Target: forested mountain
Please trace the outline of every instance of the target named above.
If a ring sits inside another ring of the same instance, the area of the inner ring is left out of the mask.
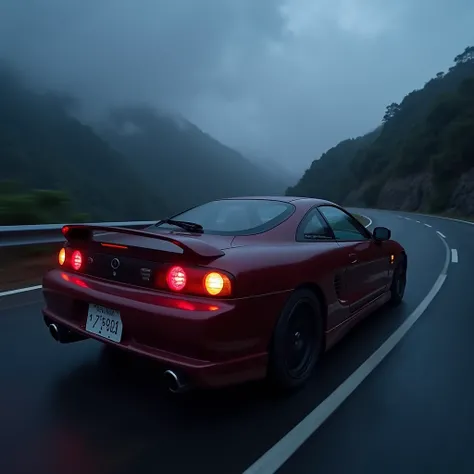
[[[377,130],[357,139],[343,141],[323,155],[320,160],[315,160],[295,187],[287,189],[288,194],[319,196],[345,204],[350,205],[429,212],[447,212],[474,216],[474,47],[468,47],[454,59],[454,64],[447,73],[440,72],[421,89],[409,93],[400,104],[394,103],[387,106],[381,125]]]
[[[286,185],[268,172],[252,163],[236,151],[225,146],[186,120],[179,117],[174,117],[146,107],[126,107],[112,110],[106,124],[102,126],[99,134],[119,151],[133,160],[134,168],[146,184],[159,190],[162,195],[167,197],[167,203],[173,212],[213,199],[241,195],[280,194],[284,192]]]
[[[54,93],[43,94],[28,89],[10,68],[0,64],[0,225],[24,224],[76,220],[153,220],[213,198],[247,194],[284,193],[285,185],[247,160],[241,155],[205,134],[188,121],[169,115],[163,115],[145,107],[132,107],[113,110],[105,128],[98,132],[73,116],[74,98]]]
[[[56,221],[65,218],[127,220],[154,219],[167,210],[156,188],[146,188],[136,174],[130,161],[113,149],[90,128],[68,114],[68,101],[51,94],[40,94],[27,90],[9,69],[3,67],[0,71],[0,188],[0,224],[20,224]]]
[[[364,150],[376,140],[380,133],[380,128],[368,134],[354,139],[348,139],[343,141],[323,154],[320,159],[313,161],[310,167],[294,187],[288,188],[287,195],[293,195],[314,197],[318,197],[338,202],[342,202],[345,198],[350,190],[357,187],[357,180],[350,167],[356,155],[359,151]]]

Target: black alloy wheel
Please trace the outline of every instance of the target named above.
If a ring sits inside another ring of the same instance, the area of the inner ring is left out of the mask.
[[[280,387],[286,389],[296,388],[305,383],[310,377],[322,349],[324,326],[321,311],[321,304],[315,293],[308,289],[300,289],[293,293],[286,304],[281,314],[274,331],[270,352],[269,375],[270,379]]]
[[[397,266],[394,271],[392,282],[390,289],[391,295],[390,303],[394,306],[398,306],[402,302],[404,295],[406,287],[406,266],[405,261],[401,261]]]

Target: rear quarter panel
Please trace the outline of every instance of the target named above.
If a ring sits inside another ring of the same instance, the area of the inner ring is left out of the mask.
[[[255,245],[238,247],[226,250],[226,255],[215,261],[213,266],[229,271],[235,278],[235,298],[250,299],[256,299],[273,294],[282,302],[277,308],[273,308],[276,314],[268,315],[274,322],[282,310],[285,301],[296,288],[305,285],[316,286],[322,294],[322,303],[328,329],[344,320],[347,316],[348,310],[339,300],[335,292],[334,281],[335,275],[343,272],[347,264],[347,253],[335,242],[296,242],[270,245]],[[286,293],[285,298],[280,299],[281,293]]]

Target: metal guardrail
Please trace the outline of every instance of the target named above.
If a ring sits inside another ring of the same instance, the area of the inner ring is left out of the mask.
[[[5,247],[22,246],[40,244],[59,243],[65,240],[61,232],[62,227],[68,224],[48,224],[46,225],[34,225],[12,226],[0,226],[0,247]],[[95,225],[117,227],[123,227],[135,229],[144,228],[158,222],[158,219],[153,221],[140,221],[118,222],[86,223],[83,225]]]

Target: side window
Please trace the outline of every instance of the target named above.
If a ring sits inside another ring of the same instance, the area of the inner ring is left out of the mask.
[[[368,240],[369,238],[362,228],[362,224],[358,223],[355,219],[338,208],[331,206],[322,206],[318,208],[327,221],[335,236],[336,240],[353,241]]]
[[[322,217],[317,208],[316,208],[307,213],[306,215],[302,220],[297,230],[296,240],[306,242],[310,241],[335,240],[329,227]]]

